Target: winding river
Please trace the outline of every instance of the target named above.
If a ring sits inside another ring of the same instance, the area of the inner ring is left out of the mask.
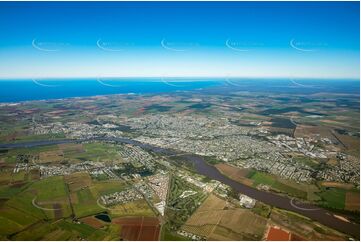
[[[174,150],[162,148],[125,138],[96,138],[96,140],[109,141],[114,141],[116,142],[135,145],[149,151],[164,155],[177,155],[178,157],[182,157],[192,163],[198,173],[210,178],[221,182],[233,188],[235,191],[240,192],[246,195],[269,205],[283,209],[295,212],[337,230],[353,236],[358,239],[360,236],[360,225],[342,220],[334,216],[334,213],[325,209],[313,205],[302,203],[291,198],[264,191],[258,190],[233,180],[220,173],[215,167],[208,164],[201,156],[188,154],[182,154]],[[0,149],[26,148],[39,146],[52,145],[84,141],[84,140],[70,140],[64,140],[36,141],[22,143],[0,144]]]

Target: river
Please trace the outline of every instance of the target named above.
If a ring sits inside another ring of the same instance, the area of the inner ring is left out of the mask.
[[[164,155],[178,155],[178,157],[182,157],[192,163],[198,173],[207,177],[221,182],[231,187],[236,191],[244,194],[257,200],[269,205],[283,209],[295,212],[337,230],[353,236],[358,239],[360,235],[360,228],[359,224],[344,221],[333,216],[334,213],[325,209],[313,205],[302,203],[291,198],[264,191],[258,190],[233,180],[220,173],[215,167],[210,165],[200,156],[187,154],[183,155],[179,152],[174,150],[162,148],[125,138],[97,138],[97,140],[108,141],[114,141],[122,143],[131,144],[138,146],[146,150],[155,152],[156,153]],[[48,145],[52,145],[75,142],[75,140],[52,140],[48,141],[37,141],[20,143],[0,144],[0,149],[24,148]]]

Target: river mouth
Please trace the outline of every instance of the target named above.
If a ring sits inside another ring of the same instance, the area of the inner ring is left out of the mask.
[[[229,186],[236,191],[244,194],[266,204],[300,214],[320,223],[344,233],[351,235],[358,239],[360,235],[360,228],[358,224],[347,222],[334,216],[333,213],[325,209],[312,205],[306,203],[298,202],[297,203],[291,198],[256,189],[240,183],[225,176],[215,167],[207,163],[204,158],[198,155],[188,154],[181,154],[184,152],[159,147],[126,138],[95,138],[91,140],[102,141],[116,142],[124,144],[131,144],[152,152],[165,156],[176,155],[185,159],[189,162],[194,165],[196,172],[211,179],[219,181]],[[80,140],[76,141],[68,139],[70,140],[37,141],[22,143],[4,144],[0,144],[0,149],[5,148],[19,148],[39,146],[50,145],[62,143],[70,143],[88,141],[90,140]]]

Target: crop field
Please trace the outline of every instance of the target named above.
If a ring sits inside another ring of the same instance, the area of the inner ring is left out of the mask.
[[[333,188],[337,188],[349,190],[354,188],[354,186],[355,185],[346,183],[332,182],[320,182],[320,185],[324,187]]]
[[[77,202],[76,203],[72,201],[72,203],[76,217],[80,218],[83,217],[103,212],[105,210],[97,204],[97,197],[92,194],[89,188],[84,188],[86,189],[79,190],[75,193],[77,198]]]
[[[84,152],[84,149],[83,144],[80,144],[71,143],[67,144],[58,144],[58,148],[62,151],[63,151],[63,153],[68,155],[72,155]]]
[[[5,237],[19,231],[24,228],[22,226],[11,219],[6,218],[1,215],[0,218],[0,224],[1,222],[0,231],[1,235]]]
[[[206,200],[187,221],[182,228],[184,230],[199,235],[208,239],[209,240],[258,240],[262,238],[266,227],[267,221],[266,219],[258,215],[247,209],[236,208],[228,205],[228,202],[213,195],[210,195]]]
[[[167,229],[166,226],[162,226],[161,237],[161,239],[159,240],[166,241],[188,241],[189,239],[178,234],[172,232]]]
[[[268,218],[270,213],[272,209],[273,208],[269,205],[263,203],[259,201],[257,201],[254,208],[251,209],[254,213],[266,218]]]
[[[4,186],[0,186],[0,199],[6,199],[10,198],[19,193],[24,189],[18,186],[12,186],[2,185]]]
[[[32,181],[36,181],[40,180],[40,170],[38,169],[33,169],[35,170],[30,170],[29,173],[29,180]]]
[[[254,186],[261,184],[269,185],[273,189],[277,191],[283,192],[295,197],[297,197],[305,199],[307,198],[307,191],[300,190],[295,187],[287,185],[286,182],[280,182],[278,178],[272,175],[261,172],[255,171],[249,178],[254,181]]]
[[[95,143],[88,143],[83,145],[83,147],[84,151],[80,153],[76,152],[66,152],[64,156],[68,159],[75,160],[79,160],[83,161],[88,160],[105,162],[110,161],[117,161],[121,162],[122,160],[119,154],[118,154],[116,146],[109,144],[102,143],[98,142],[93,142]]]
[[[197,210],[197,212],[204,212],[212,210],[212,211],[223,210],[227,204],[227,203],[225,200],[221,199],[216,196],[212,194],[203,202],[203,203]]]
[[[22,148],[12,149],[8,150],[8,152],[5,157],[4,160],[6,163],[15,163],[17,162],[16,157],[19,155],[24,155],[35,156],[42,152],[53,152],[58,151],[58,147],[55,145],[49,145],[47,146],[42,146],[27,148]],[[36,161],[36,159],[33,160]]]
[[[340,209],[344,209],[345,208],[346,190],[339,188],[324,188],[323,187],[322,192],[319,193],[322,200],[320,203],[324,206],[332,208]]]
[[[70,193],[71,192],[75,192],[82,189],[89,187],[91,184],[92,183],[91,178],[88,173],[84,172],[77,172],[79,173],[74,173],[70,175],[64,176],[64,179],[69,188]]]
[[[38,206],[37,210],[43,208],[43,212],[46,214],[48,218],[53,218],[66,217],[70,216],[71,210],[70,212],[70,207],[67,190],[63,177],[59,176],[56,176],[41,180],[32,184],[27,190],[33,192],[35,195],[31,202],[33,206]],[[48,209],[55,209],[52,211]]]
[[[140,241],[152,241],[159,240],[160,225],[158,219],[153,217],[131,217],[127,218],[123,218],[113,219],[113,223],[120,225],[121,229],[121,237],[123,240]]]
[[[112,180],[102,181],[92,181],[88,173],[80,172],[64,176],[56,176],[40,179],[40,170],[32,170],[28,173],[24,171],[13,173],[13,168],[19,154],[22,154],[22,149],[15,149],[10,151],[10,160],[7,158],[1,158],[2,165],[3,169],[0,175],[0,239],[39,240],[78,240],[81,238],[87,238],[90,240],[119,239],[120,234],[119,225],[104,224],[91,215],[106,211],[97,205],[97,199],[102,195],[112,193],[123,190],[127,186],[124,182]],[[26,154],[32,159],[40,153],[40,159],[36,158],[30,161],[41,162],[57,162],[61,152],[75,153],[83,147],[75,144],[71,146],[65,145],[40,147],[27,149]],[[126,214],[144,216],[154,216],[154,214],[145,201],[144,204],[128,204],[127,214],[123,210],[121,215]],[[70,218],[72,212],[71,205],[73,206],[75,214],[78,218],[86,217],[83,224],[78,225],[63,219]],[[69,197],[72,204],[69,203]],[[142,210],[138,208],[145,208]]]
[[[40,152],[39,155],[39,161],[38,159],[37,163],[54,163],[56,164],[62,161],[64,157],[64,155],[62,151],[60,150],[56,150],[52,151],[48,151]]]
[[[0,221],[1,221],[5,223],[1,223],[0,229],[0,233],[6,235],[19,231],[24,228],[38,221],[38,218],[35,217],[30,214],[26,213],[22,213],[24,212],[11,207],[5,206],[3,206],[0,210]]]
[[[18,232],[23,229],[38,223],[43,220],[50,219],[59,219],[70,216],[70,208],[67,197],[64,181],[62,177],[53,177],[38,181],[26,186],[15,194],[8,193],[8,199],[1,206],[0,220],[4,222],[5,226],[1,226],[0,233],[5,235],[9,235]]]
[[[347,150],[347,153],[349,153],[357,157],[359,157],[360,147],[360,141],[359,137],[354,137],[347,135],[342,135],[335,132],[335,135],[339,140],[344,145]]]
[[[66,186],[63,177],[59,176],[60,177],[52,177],[45,179],[39,181],[33,184],[29,189],[34,189],[36,192],[36,196],[34,199],[34,203],[43,208],[49,209],[57,209],[52,212],[50,211],[43,211],[50,217],[59,217],[60,215],[66,217],[70,216],[71,210],[68,198],[68,194]]]
[[[123,204],[119,204],[111,207],[109,211],[108,211],[110,214],[112,218],[130,216],[155,216],[154,212],[153,211],[145,200],[139,200],[131,202],[130,202]]]
[[[6,185],[11,182],[12,175],[10,171],[1,171],[0,174],[0,185]]]
[[[31,214],[31,215],[39,220],[47,218],[46,214],[44,211],[37,208],[32,204],[32,200],[34,199],[35,195],[33,192],[27,190],[22,192],[17,195],[10,198],[5,204],[16,209],[25,213]]]
[[[127,188],[128,186],[125,182],[117,180],[107,180],[105,181],[92,181],[92,185],[89,188],[94,196],[99,196],[121,191]]]
[[[223,174],[234,180],[249,186],[252,186],[253,182],[253,181],[247,178],[250,174],[251,170],[249,169],[241,169],[227,164],[221,163],[223,164],[218,164],[214,166]]]
[[[301,125],[297,125],[297,127],[294,133],[294,134],[296,138],[303,137],[311,137],[315,134],[319,134],[323,137],[328,138],[333,141],[336,142],[338,141],[336,139],[329,128],[322,126],[313,126]]]
[[[104,226],[104,222],[102,222],[102,221],[98,219],[93,216],[88,216],[90,217],[85,217],[79,220],[82,222],[96,229],[99,229],[103,227]]]
[[[53,177],[38,181],[26,186],[22,189],[13,195],[6,203],[9,206],[25,212],[30,214],[35,217],[39,219],[48,218],[57,218],[66,217],[70,215],[70,207],[66,190],[64,182],[62,177]]]
[[[92,240],[90,239],[100,239],[106,235],[103,231],[97,230],[85,224],[75,224],[70,221],[62,220],[55,223],[47,223],[43,222],[35,224],[28,229],[16,234],[11,238],[14,240],[79,240],[80,238]]]
[[[271,213],[270,218],[270,223],[275,224],[281,227],[285,228],[297,236],[299,236],[307,240],[313,241],[322,240],[347,240],[347,236],[338,232],[338,231],[328,228],[307,218],[297,214],[283,210],[274,208]]]
[[[36,192],[37,198],[39,200],[48,200],[59,197],[66,197],[67,195],[66,186],[64,182],[64,180],[62,176],[53,176],[55,177],[51,177],[44,179],[32,184],[29,188],[29,190],[32,190]]]
[[[120,181],[113,180],[101,181],[92,181],[88,173],[78,172],[80,173],[75,173],[64,178],[69,187],[70,191],[70,197],[75,214],[78,218],[83,217],[89,216],[95,214],[105,211],[104,208],[99,206],[97,200],[103,195],[121,191],[125,189],[127,186],[124,182]]]
[[[360,193],[355,191],[349,191],[346,193],[345,204],[345,209],[351,211],[360,211]]]
[[[27,173],[24,171],[19,171],[21,172],[13,173],[11,175],[11,183],[18,183],[27,181]]]

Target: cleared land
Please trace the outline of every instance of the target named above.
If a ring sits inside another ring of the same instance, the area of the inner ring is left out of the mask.
[[[346,210],[355,211],[360,211],[360,193],[358,192],[347,192],[346,195],[345,204],[345,208]]]
[[[128,202],[130,203],[121,204],[110,207],[110,210],[109,210],[111,217],[116,218],[114,217],[134,216],[153,216],[155,215],[153,211],[145,200],[136,200],[138,201]]]
[[[270,218],[270,223],[287,230],[292,232],[296,236],[303,238],[306,240],[347,240],[347,236],[336,231],[319,224],[309,219],[298,214],[274,208],[271,213]]]
[[[80,172],[78,173],[74,173],[70,175],[64,176],[64,179],[68,186],[70,192],[75,192],[79,190],[84,189],[90,186],[91,186],[92,182],[91,178],[88,173],[84,172]]]
[[[104,226],[104,222],[101,221],[93,216],[88,216],[90,217],[85,217],[79,220],[82,222],[96,229],[102,228]]]
[[[121,229],[121,239],[125,240],[138,241],[154,241],[159,239],[160,225],[158,219],[153,217],[134,217],[130,218],[118,218],[113,220],[113,223],[120,225]]]
[[[60,162],[64,159],[64,155],[62,151],[60,150],[56,150],[52,151],[48,151],[40,152],[39,154],[39,158],[37,162],[38,163],[55,163],[55,164]]]
[[[267,220],[260,216],[255,214],[249,210],[245,209],[237,208],[228,205],[228,204],[225,200],[221,199],[214,195],[210,195],[206,200],[187,221],[182,228],[184,230],[201,236],[209,240],[260,240],[262,237],[266,228]]]
[[[346,194],[347,190],[339,188],[324,188],[323,188],[321,193],[320,191],[320,196],[322,200],[320,203],[324,206],[327,207],[339,209],[344,209],[345,207],[345,202]]]
[[[253,185],[253,181],[247,178],[249,175],[251,171],[250,169],[242,169],[223,163],[219,164],[216,164],[215,167],[223,174],[234,180],[249,186],[251,186]]]

